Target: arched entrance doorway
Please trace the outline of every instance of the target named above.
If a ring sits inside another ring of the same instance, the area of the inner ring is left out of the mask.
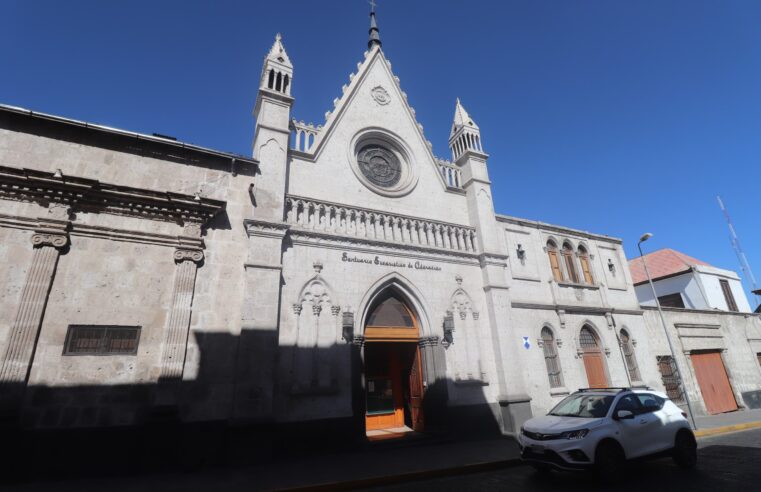
[[[603,388],[609,386],[606,374],[605,365],[599,339],[596,333],[589,326],[585,325],[581,329],[579,337],[579,341],[583,354],[583,359],[588,382],[590,388]]]
[[[397,292],[389,290],[377,298],[371,305],[365,320],[364,337],[364,360],[366,411],[365,425],[368,436],[373,436],[375,431],[387,431],[384,435],[400,434],[407,430],[422,431],[424,424],[423,405],[423,378],[419,342],[419,322],[415,313]]]

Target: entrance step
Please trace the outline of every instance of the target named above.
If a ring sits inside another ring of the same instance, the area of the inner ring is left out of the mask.
[[[383,429],[370,430],[366,432],[368,441],[374,442],[383,440],[404,438],[417,433],[412,429],[407,426],[401,426],[403,427],[398,427]]]

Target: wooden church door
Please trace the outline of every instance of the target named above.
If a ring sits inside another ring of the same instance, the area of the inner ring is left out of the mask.
[[[410,395],[410,410],[413,430],[419,432],[424,431],[424,426],[423,395],[424,391],[422,379],[421,360],[419,347],[416,347],[410,371],[409,381]]]

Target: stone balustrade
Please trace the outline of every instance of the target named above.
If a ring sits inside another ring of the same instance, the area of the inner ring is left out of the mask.
[[[448,187],[457,188],[462,188],[461,173],[460,168],[451,162],[443,159],[438,159],[438,164],[440,172]]]
[[[374,240],[439,248],[453,251],[468,252],[476,252],[476,232],[474,228],[410,217],[330,203],[288,195],[286,199],[286,222],[292,226],[327,233]]]
[[[291,121],[290,129],[291,131],[291,149],[303,152],[311,152],[317,139],[318,134],[322,129],[322,125],[315,126],[311,123],[307,124],[302,121],[296,121],[295,119]]]

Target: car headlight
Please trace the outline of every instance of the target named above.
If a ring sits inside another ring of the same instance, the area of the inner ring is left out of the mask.
[[[564,432],[561,434],[561,438],[566,439],[572,440],[579,439],[583,439],[589,433],[589,429],[581,429],[579,430]]]

